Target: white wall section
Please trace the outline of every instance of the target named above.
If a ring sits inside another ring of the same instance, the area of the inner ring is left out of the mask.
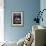
[[[3,42],[4,40],[4,0],[0,0],[0,42]]]

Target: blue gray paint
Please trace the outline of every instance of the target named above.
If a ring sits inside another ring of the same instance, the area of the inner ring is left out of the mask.
[[[41,20],[40,25],[41,25],[46,27],[46,10],[43,12],[42,18],[43,16],[43,23]],[[41,10],[46,9],[46,4],[46,0],[41,0],[40,3],[40,10],[43,11]]]
[[[25,36],[30,30],[31,32],[32,26],[32,22],[34,18],[35,16],[36,18],[36,12],[39,11],[40,7],[40,1],[38,0],[9,0],[11,1],[7,0],[4,0],[5,3],[3,4],[5,5],[4,12],[4,30],[5,40],[10,41],[17,41],[21,38]],[[11,23],[11,19],[12,13],[11,15],[12,11],[24,11],[24,27],[12,27]]]

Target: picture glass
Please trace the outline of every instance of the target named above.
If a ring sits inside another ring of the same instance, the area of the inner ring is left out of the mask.
[[[21,24],[21,14],[19,13],[14,13],[13,16],[13,24]]]

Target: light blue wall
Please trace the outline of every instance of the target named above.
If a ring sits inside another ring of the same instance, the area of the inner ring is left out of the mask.
[[[25,36],[30,30],[31,32],[33,18],[37,16],[36,15],[35,13],[36,13],[39,8],[40,10],[40,1],[38,0],[4,0],[4,6],[5,4],[4,11],[4,30],[5,40],[10,41],[17,41],[21,38]],[[24,11],[24,27],[12,27],[11,24],[11,19],[12,13],[11,15],[12,11]]]
[[[41,25],[46,27],[46,10],[43,12],[42,18],[43,16],[43,23],[41,20],[40,25]],[[46,0],[41,0],[40,3],[40,10],[43,11],[41,10],[46,9],[46,4]]]

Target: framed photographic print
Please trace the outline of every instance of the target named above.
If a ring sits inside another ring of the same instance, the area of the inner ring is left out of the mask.
[[[13,13],[12,11],[12,26],[23,26],[23,21],[24,17],[23,12],[18,11],[14,11]]]

